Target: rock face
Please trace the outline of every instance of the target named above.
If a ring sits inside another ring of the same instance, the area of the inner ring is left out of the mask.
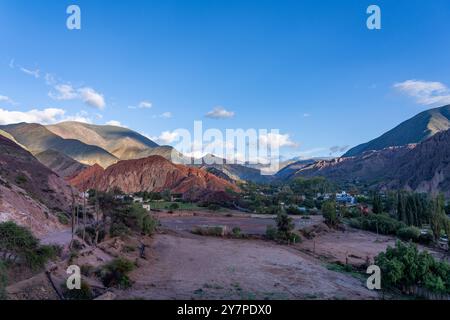
[[[35,234],[40,235],[59,229],[61,226],[58,222],[55,213],[63,212],[67,212],[71,203],[72,189],[67,183],[56,174],[42,164],[30,153],[22,148],[14,142],[0,135],[0,221],[7,221],[12,220],[19,224],[30,228]]]
[[[404,189],[435,194],[441,192],[450,197],[450,130],[441,132],[418,144],[399,147],[392,147],[377,151],[371,151],[355,157],[341,158],[330,161],[321,161],[301,169],[295,173],[294,177],[303,177],[322,176],[338,182],[361,182],[381,188],[394,189]]]
[[[238,192],[238,188],[235,185],[204,170],[196,168],[172,163],[166,159],[160,156],[152,156],[142,159],[121,161],[105,170],[97,166],[90,167],[68,181],[80,190],[95,189],[102,191],[110,191],[117,187],[125,193],[131,193],[143,191],[158,192],[169,190],[173,193],[177,193],[182,194],[190,198],[194,198],[207,193],[224,191],[229,188]]]
[[[413,144],[421,142],[440,132],[450,129],[450,104],[442,107],[428,110],[421,113],[406,121],[379,137],[369,142],[357,146],[349,150],[343,157],[349,157],[361,155],[365,152],[375,150],[380,150],[394,146],[403,146],[409,144]]]
[[[439,192],[443,192],[450,197],[450,130],[437,134],[425,141],[419,144],[413,149],[400,158],[395,164],[391,164],[393,168],[390,177],[391,181],[385,183],[388,187],[403,188],[414,190],[418,192],[425,192],[435,194]]]

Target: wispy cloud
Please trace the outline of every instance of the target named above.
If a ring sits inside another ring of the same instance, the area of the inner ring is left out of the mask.
[[[440,82],[436,82],[417,80],[408,80],[403,82],[394,84],[394,88],[402,93],[407,95],[415,99],[418,104],[429,106],[430,105],[443,105],[450,104],[450,90],[447,86]]]
[[[0,95],[0,102],[6,103],[14,105],[16,103],[9,97],[4,95]]]
[[[152,108],[153,104],[151,102],[144,100],[145,101],[141,101],[137,106],[128,106],[129,109],[148,109]]]
[[[40,76],[40,71],[39,69],[33,70],[28,69],[23,67],[20,67],[20,70],[24,73],[28,75],[32,76],[36,78],[39,78]]]
[[[75,99],[79,96],[78,95],[76,91],[71,85],[67,84],[59,84],[54,87],[55,92],[49,92],[48,96],[55,100],[70,100]]]
[[[215,119],[229,119],[234,117],[235,116],[235,112],[226,110],[225,108],[221,107],[216,107],[211,111],[206,114],[207,119],[208,118]]]
[[[154,115],[153,118],[157,118],[168,119],[172,118],[172,116],[173,116],[171,112],[165,112],[163,113],[158,115]]]

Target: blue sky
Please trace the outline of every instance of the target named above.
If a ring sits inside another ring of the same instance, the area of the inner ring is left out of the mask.
[[[179,128],[192,128],[194,120],[203,120],[205,128],[274,128],[289,136],[287,146],[282,150],[285,156],[323,156],[346,146],[353,146],[374,138],[422,110],[450,102],[450,40],[450,2],[446,0],[344,1],[297,0],[293,1],[239,0],[127,1],[0,0],[0,122],[4,123],[19,119],[39,119],[44,123],[65,119],[83,119],[99,124],[115,121],[153,138]],[[82,13],[82,30],[71,31],[66,28],[66,7],[72,4],[80,5]],[[379,4],[382,14],[382,30],[368,30],[366,26],[366,9],[371,4]],[[216,108],[223,111],[221,120],[207,117]]]

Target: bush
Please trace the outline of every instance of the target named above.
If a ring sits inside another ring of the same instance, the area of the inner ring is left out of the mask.
[[[219,205],[215,204],[209,204],[208,206],[208,210],[213,211],[219,211],[221,207]]]
[[[406,227],[399,229],[397,232],[397,236],[401,239],[407,241],[411,241],[416,242],[419,240],[420,234],[420,230],[416,227]]]
[[[428,232],[423,234],[421,233],[419,237],[418,242],[422,244],[427,245],[431,244],[434,240],[433,234],[430,232]]]
[[[396,235],[398,230],[402,228],[408,227],[403,223],[396,220],[384,214],[370,214],[367,216],[362,216],[358,218],[354,218],[350,220],[351,226],[357,228],[369,231],[376,232],[386,235]]]
[[[15,182],[20,185],[27,183],[28,179],[27,178],[24,174],[20,174],[16,176]]]
[[[81,286],[79,290],[77,289],[70,290],[66,287],[68,286],[63,285],[63,294],[65,299],[70,300],[92,300],[94,296],[90,286],[89,284],[83,281],[81,281]]]
[[[59,222],[64,225],[68,225],[69,223],[69,218],[63,213],[58,213],[57,217]]]
[[[170,203],[169,210],[173,211],[178,210],[180,206],[179,205],[178,203],[172,203],[171,205]]]
[[[268,225],[266,231],[266,238],[270,240],[275,240],[277,236],[277,230],[274,226],[270,225]]]
[[[131,281],[127,274],[132,271],[135,267],[134,263],[126,259],[119,258],[112,261],[104,266],[97,272],[97,276],[101,279],[102,283],[107,287],[117,287],[123,289],[129,288],[131,285]]]
[[[306,212],[301,211],[298,207],[292,206],[290,206],[286,208],[286,213],[289,215],[302,215],[306,213]]]
[[[60,253],[61,248],[57,246],[41,246],[38,241],[29,230],[10,221],[8,222],[0,223],[0,251],[3,255],[3,258],[14,263],[22,263],[33,269],[38,269],[44,266],[47,261],[56,257]]]
[[[196,226],[192,231],[193,235],[194,234],[205,236],[211,236],[222,237],[226,235],[226,228],[221,226]]]
[[[432,255],[425,251],[419,252],[417,246],[411,243],[406,245],[397,240],[395,248],[388,247],[386,252],[380,253],[375,259],[375,264],[379,266],[382,272],[384,285],[388,288],[396,288],[408,293],[414,286],[419,287],[423,287],[435,293],[446,294],[450,294],[450,265],[445,262],[440,262],[435,260]]]

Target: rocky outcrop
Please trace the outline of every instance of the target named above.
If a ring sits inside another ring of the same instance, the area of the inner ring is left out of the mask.
[[[52,171],[39,162],[32,154],[22,148],[14,142],[0,135],[0,221],[7,221],[12,220],[31,229],[37,235],[48,233],[61,227],[56,217],[56,213],[69,211],[72,197],[72,189],[65,181]]]
[[[96,189],[102,191],[110,191],[117,187],[125,193],[133,193],[142,191],[157,192],[169,190],[173,193],[182,194],[190,198],[195,198],[201,194],[224,191],[229,188],[238,192],[238,188],[235,185],[204,170],[183,165],[175,164],[160,156],[152,156],[142,159],[121,161],[104,170],[96,165],[83,171],[78,175],[68,180],[71,184],[81,190],[92,189]]]

